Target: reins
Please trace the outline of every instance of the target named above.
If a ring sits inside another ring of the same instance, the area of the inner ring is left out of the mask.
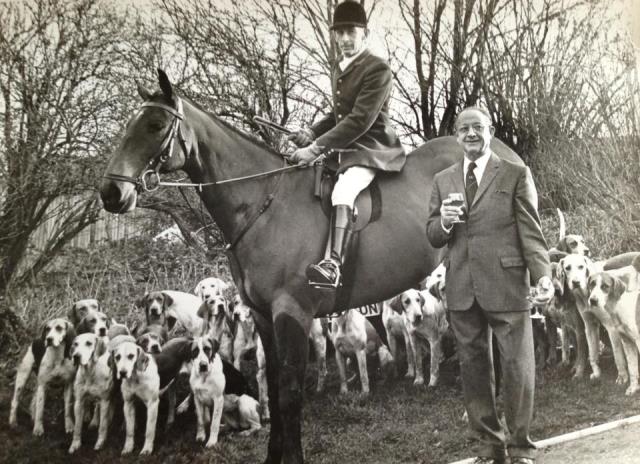
[[[160,170],[163,164],[167,163],[173,154],[174,142],[177,135],[182,150],[186,158],[188,154],[186,142],[181,129],[181,123],[184,119],[182,100],[176,96],[176,108],[158,102],[144,102],[140,108],[153,107],[161,109],[171,114],[174,118],[169,129],[164,137],[157,154],[150,160],[140,174],[136,177],[110,173],[106,173],[103,177],[110,180],[133,183],[138,193],[155,191],[160,187],[195,187],[201,194],[204,187],[222,185],[250,180],[280,174],[272,190],[266,197],[262,204],[239,231],[234,239],[224,248],[228,251],[234,248],[241,239],[261,215],[268,209],[276,195],[284,173],[292,170],[304,168],[322,163],[325,155],[321,155],[311,163],[302,165],[295,164],[287,166],[287,157],[281,154],[285,165],[282,167],[259,173],[216,181],[199,183],[181,182],[168,182],[160,180]],[[286,133],[291,133],[287,129],[262,118],[256,123],[263,124]]]

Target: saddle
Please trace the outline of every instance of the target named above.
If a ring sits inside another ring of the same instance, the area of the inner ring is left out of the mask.
[[[365,228],[367,225],[376,221],[380,218],[382,209],[382,199],[380,189],[377,180],[378,176],[376,176],[369,186],[360,193],[356,199],[354,206],[354,215],[356,219],[354,225],[354,232],[358,232]],[[336,172],[329,168],[324,164],[314,165],[315,173],[315,179],[314,194],[320,200],[322,209],[326,217],[331,218],[332,210],[331,196],[336,179]]]

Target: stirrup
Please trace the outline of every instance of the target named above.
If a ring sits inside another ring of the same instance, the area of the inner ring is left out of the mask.
[[[325,259],[316,264],[310,264],[307,268],[306,273],[309,285],[316,288],[337,288],[342,284],[340,266],[338,262],[332,259]]]

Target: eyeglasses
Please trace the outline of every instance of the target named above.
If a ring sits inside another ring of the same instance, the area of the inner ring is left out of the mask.
[[[469,133],[472,128],[474,132],[474,133],[478,133],[482,132],[485,128],[490,127],[492,126],[490,126],[479,124],[473,124],[475,125],[467,126],[461,126],[457,128],[456,127],[456,132],[461,134],[465,134]]]

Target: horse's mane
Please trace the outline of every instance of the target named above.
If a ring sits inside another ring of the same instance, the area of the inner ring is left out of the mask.
[[[180,96],[185,100],[211,118],[212,120],[228,129],[242,138],[268,151],[273,154],[280,155],[275,149],[257,137],[242,130],[225,121],[211,111],[206,109],[200,104],[184,96]]]

